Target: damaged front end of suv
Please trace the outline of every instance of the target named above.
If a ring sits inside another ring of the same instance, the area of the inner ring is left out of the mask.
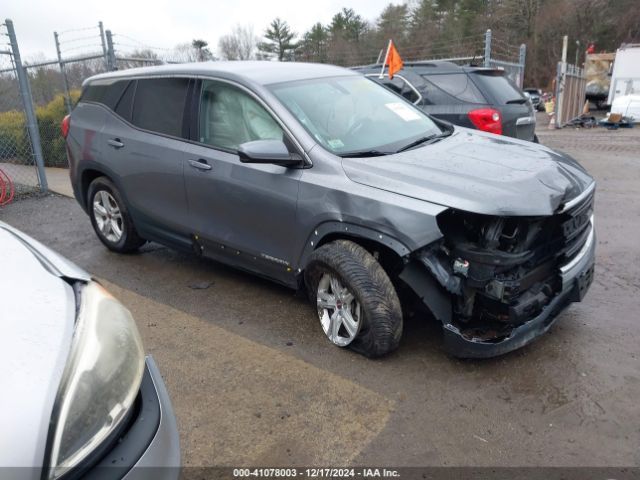
[[[492,357],[517,349],[548,330],[561,310],[571,303],[582,299],[593,278],[595,243],[593,212],[595,182],[582,194],[561,206],[551,216],[500,216],[484,215],[449,209],[437,216],[438,224],[443,236],[440,240],[414,253],[400,276],[418,295],[433,314],[443,324],[446,349],[455,356],[470,358]]]

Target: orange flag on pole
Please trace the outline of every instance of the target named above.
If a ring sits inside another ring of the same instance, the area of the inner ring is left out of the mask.
[[[382,78],[384,73],[384,69],[387,64],[389,67],[389,79],[393,78],[394,74],[401,70],[403,67],[403,63],[401,58],[391,39],[389,42],[387,52],[384,60],[382,65],[382,69],[380,74],[380,78]]]

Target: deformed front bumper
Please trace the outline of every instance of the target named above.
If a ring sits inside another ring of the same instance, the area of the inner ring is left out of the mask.
[[[596,237],[594,227],[582,248],[570,262],[560,268],[560,275],[562,282],[562,289],[550,303],[544,308],[540,314],[518,327],[514,328],[508,336],[498,341],[488,342],[463,336],[457,327],[450,323],[444,324],[444,342],[446,351],[456,357],[465,358],[487,358],[497,356],[517,349],[529,343],[549,330],[558,317],[561,311],[573,302],[581,301],[592,282],[594,270]]]

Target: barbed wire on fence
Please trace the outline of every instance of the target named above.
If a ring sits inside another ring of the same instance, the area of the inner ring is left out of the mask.
[[[31,185],[32,190],[38,187],[38,177],[36,173],[33,143],[27,124],[22,96],[35,107],[37,141],[42,145],[42,160],[44,165],[62,167],[67,165],[64,141],[60,134],[60,122],[79,95],[82,82],[90,76],[110,70],[166,63],[181,63],[194,57],[178,47],[170,48],[151,45],[125,34],[104,30],[101,21],[97,26],[69,29],[54,33],[58,58],[23,63],[24,74],[28,81],[28,91],[23,92],[16,77],[16,66],[13,60],[10,43],[5,44],[6,28],[0,26],[0,167],[17,179],[16,185]],[[425,38],[418,42],[406,37],[398,40],[398,49],[405,62],[424,62],[444,60],[503,68],[514,81],[521,82],[524,71],[522,48],[485,31],[478,31],[454,38]],[[302,46],[295,51],[294,59],[298,61],[331,63],[351,67],[381,63],[388,40],[377,37],[359,43],[330,40],[314,49]],[[190,48],[190,43],[185,43],[182,48]]]

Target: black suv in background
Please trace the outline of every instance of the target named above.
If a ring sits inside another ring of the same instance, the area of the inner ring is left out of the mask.
[[[543,94],[541,90],[536,88],[526,88],[522,91],[527,95],[528,95],[534,108],[539,111],[543,111],[545,110],[543,101],[542,100]]]
[[[530,101],[514,83],[508,78],[503,70],[458,65],[451,62],[432,62],[406,62],[404,68],[390,80],[387,73],[380,79],[381,64],[354,68],[354,69],[390,89],[431,115],[457,125],[529,141],[538,141],[535,132],[535,113]]]

